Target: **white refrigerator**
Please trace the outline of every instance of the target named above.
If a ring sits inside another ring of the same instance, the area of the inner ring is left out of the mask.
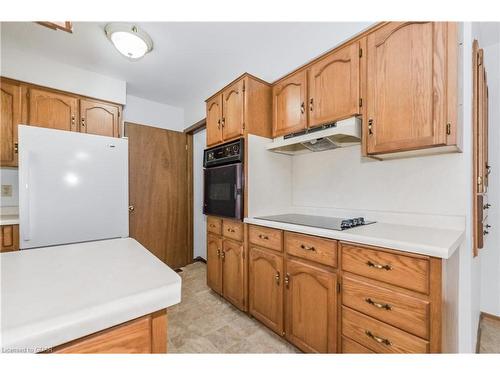
[[[128,217],[128,141],[123,139],[29,126],[19,125],[18,129],[19,145],[19,203],[20,225],[20,249],[29,249],[64,244],[116,238],[125,238],[129,236]]]

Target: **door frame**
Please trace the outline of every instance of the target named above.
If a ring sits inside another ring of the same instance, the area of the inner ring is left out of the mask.
[[[194,222],[193,203],[194,198],[193,169],[193,135],[205,129],[206,129],[206,118],[204,118],[184,130],[184,133],[186,133],[188,158],[188,170],[187,174],[188,178],[188,205],[187,203],[188,211],[188,256],[192,263],[199,261],[206,263],[206,260],[201,257],[194,258],[194,227],[193,220]]]

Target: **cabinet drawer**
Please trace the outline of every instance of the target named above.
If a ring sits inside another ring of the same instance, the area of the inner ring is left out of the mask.
[[[342,335],[341,341],[342,349],[341,353],[348,354],[373,354],[375,353],[371,350],[346,337]]]
[[[243,241],[243,224],[244,223],[235,221],[223,219],[222,222],[222,235],[226,238],[234,239],[235,240],[239,241]]]
[[[289,232],[285,232],[284,239],[284,246],[287,253],[298,257],[334,267],[337,267],[337,241],[313,236],[305,235]]]
[[[342,259],[342,268],[343,270],[378,280],[401,287],[427,294],[429,293],[429,260],[422,257],[414,257],[363,247],[353,244],[349,244],[341,243]]]
[[[222,225],[222,220],[218,218],[208,216],[207,219],[207,228],[208,232],[219,235],[221,235]]]
[[[283,250],[282,246],[283,240],[283,231],[276,229],[258,226],[250,225],[249,228],[249,239],[250,243],[268,248],[274,250],[279,251]]]
[[[427,341],[412,335],[389,325],[350,309],[346,307],[342,307],[342,334],[347,337],[352,339],[371,350],[378,353],[429,353],[429,344]]]
[[[342,284],[342,303],[349,307],[397,327],[411,333],[426,339],[429,339],[429,302],[424,300],[418,299],[390,289],[374,285],[350,276],[344,273]]]

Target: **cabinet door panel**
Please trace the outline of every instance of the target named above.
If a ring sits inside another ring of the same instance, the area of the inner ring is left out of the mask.
[[[298,261],[287,260],[286,267],[286,274],[288,281],[286,288],[286,334],[288,339],[305,352],[336,353],[336,340],[337,324],[336,320],[337,308],[336,288],[337,280],[336,274]]]
[[[255,247],[251,247],[249,257],[249,311],[252,315],[278,334],[282,335],[283,331],[283,260],[282,256]]]
[[[207,142],[207,146],[211,146],[216,144],[222,142],[222,127],[221,123],[222,119],[222,95],[218,95],[206,103],[206,116]]]
[[[222,270],[223,294],[225,298],[239,308],[244,310],[246,306],[245,289],[245,278],[246,278],[244,254],[244,247],[242,243],[231,240],[224,239],[223,244],[222,263]]]
[[[76,122],[76,118],[78,106],[78,99],[68,95],[33,88],[29,88],[29,125],[62,130],[77,131],[78,129]]]
[[[1,107],[0,128],[0,166],[17,166],[17,153],[14,145],[17,143],[17,127],[21,120],[21,91],[20,87],[2,80],[0,83]]]
[[[367,100],[368,154],[400,151],[445,144],[446,110],[445,91],[446,65],[446,24],[431,22],[393,22],[368,35],[367,41]]]
[[[322,59],[311,66],[309,73],[309,126],[315,126],[343,119],[354,115],[359,114],[359,94],[360,90],[359,75],[359,43],[356,42],[341,49]]]
[[[303,70],[286,79],[273,87],[272,96],[273,94],[273,137],[298,131],[306,128],[307,124],[307,113],[306,108],[307,92],[306,88],[307,74],[306,70]]]
[[[222,247],[222,240],[220,237],[209,234],[207,236],[207,285],[211,288],[217,293],[222,294],[222,265],[221,261]]]
[[[116,106],[100,102],[82,99],[80,102],[80,108],[81,132],[92,134],[114,137],[119,137],[119,108]]]
[[[244,78],[225,89],[222,94],[223,100],[223,139],[226,140],[237,137],[243,134],[244,112]]]

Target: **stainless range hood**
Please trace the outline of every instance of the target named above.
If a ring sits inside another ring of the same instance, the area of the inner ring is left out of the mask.
[[[331,124],[276,138],[265,147],[270,151],[292,155],[302,153],[323,151],[342,147],[346,147],[360,144],[361,140],[361,119],[353,117]]]

